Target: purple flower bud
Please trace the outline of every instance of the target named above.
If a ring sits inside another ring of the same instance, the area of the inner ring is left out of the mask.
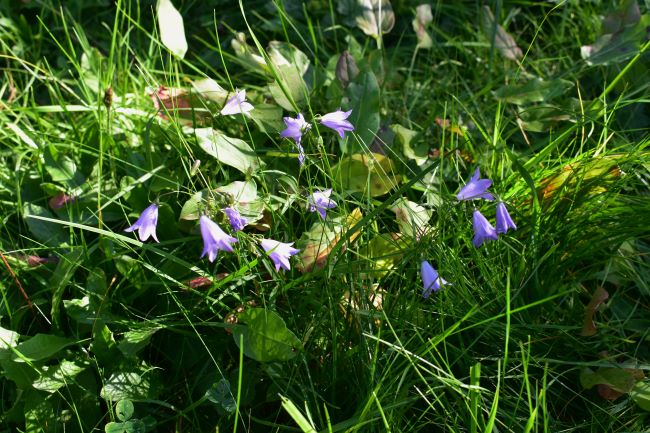
[[[48,203],[50,207],[54,210],[58,210],[62,208],[68,204],[76,200],[76,196],[63,193],[60,193],[50,199]]]
[[[348,50],[344,50],[339,59],[337,63],[335,73],[337,78],[341,84],[343,88],[346,88],[350,82],[356,78],[359,74],[359,69],[353,56],[349,52]]]
[[[422,295],[424,298],[428,298],[433,290],[434,294],[435,292],[439,291],[442,286],[450,283],[440,277],[439,277],[438,273],[427,260],[421,262],[421,275],[423,283],[423,290]]]
[[[461,189],[457,195],[457,200],[469,200],[481,198],[488,200],[495,200],[492,194],[486,191],[492,185],[492,180],[488,179],[480,179],[480,170],[477,168],[471,180]]]
[[[261,244],[262,248],[266,251],[273,262],[277,272],[281,268],[285,270],[290,270],[289,258],[293,255],[297,254],[300,250],[291,247],[295,243],[284,243],[270,239],[262,239]]]
[[[314,212],[317,211],[320,216],[323,220],[326,218],[326,210],[336,207],[337,203],[329,198],[332,192],[332,188],[329,189],[315,192],[309,197],[308,202],[310,205],[310,212]]]
[[[157,242],[159,242],[156,235],[156,229],[158,217],[158,204],[152,204],[144,210],[136,222],[130,227],[123,231],[132,232],[137,229],[140,241],[144,242],[151,236]]]
[[[329,128],[333,129],[339,134],[341,138],[344,138],[345,131],[354,131],[354,126],[350,122],[346,120],[349,116],[351,114],[352,110],[345,112],[340,110],[323,115],[320,119],[320,123]]]
[[[207,254],[210,262],[212,262],[216,259],[218,251],[221,250],[229,252],[234,252],[231,244],[237,242],[237,239],[225,233],[218,225],[205,215],[200,217],[200,229],[204,244],[201,258]]]
[[[239,90],[235,92],[235,95],[230,98],[222,109],[220,113],[225,116],[226,115],[230,115],[242,113],[247,115],[254,108],[250,103],[246,102],[246,90]]]
[[[473,224],[474,234],[473,243],[476,248],[480,247],[484,241],[489,240],[497,240],[498,236],[496,230],[480,212],[481,211],[475,210],[473,214]]]
[[[240,214],[237,210],[232,207],[228,207],[221,210],[228,216],[229,220],[231,226],[234,231],[239,231],[243,229],[247,223],[247,219]]]
[[[496,233],[505,233],[511,228],[514,230],[518,229],[515,224],[511,218],[504,203],[499,201],[496,208]]]

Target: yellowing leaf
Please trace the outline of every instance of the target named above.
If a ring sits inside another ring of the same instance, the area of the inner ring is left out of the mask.
[[[309,272],[315,269],[322,269],[325,265],[329,255],[334,247],[341,241],[341,237],[352,227],[358,223],[362,217],[361,211],[356,207],[347,217],[343,216],[332,219],[328,219],[324,224],[322,221],[315,222],[309,231],[304,232],[297,244],[297,248],[301,250],[300,257],[302,263],[296,267],[303,273]],[[358,231],[351,235],[347,242],[353,242],[361,232]]]
[[[368,193],[373,197],[384,195],[399,184],[401,178],[401,174],[396,174],[393,162],[387,157],[383,155],[375,153],[367,154],[354,154],[344,158],[333,168],[334,173],[338,176],[344,189],[354,192],[359,192]]]

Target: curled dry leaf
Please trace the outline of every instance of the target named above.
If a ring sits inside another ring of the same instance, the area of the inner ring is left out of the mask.
[[[605,302],[609,297],[608,293],[603,287],[598,287],[595,291],[588,305],[586,306],[582,330],[581,333],[582,336],[592,336],[596,334],[597,330],[596,326],[593,320],[593,316],[601,304]]]
[[[432,48],[433,42],[426,29],[427,25],[433,21],[431,5],[427,4],[423,4],[416,7],[416,16],[412,22],[412,26],[418,40],[417,48]]]
[[[389,0],[359,0],[362,12],[356,19],[357,26],[367,35],[377,39],[379,35],[389,33],[392,29],[395,23],[395,15],[393,11],[392,6]]]

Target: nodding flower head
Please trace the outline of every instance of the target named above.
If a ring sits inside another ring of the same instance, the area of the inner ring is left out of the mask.
[[[142,242],[146,241],[151,236],[157,242],[159,242],[156,235],[156,229],[158,217],[158,204],[152,204],[144,210],[134,224],[125,230],[127,232],[132,232],[138,229],[138,236]]]

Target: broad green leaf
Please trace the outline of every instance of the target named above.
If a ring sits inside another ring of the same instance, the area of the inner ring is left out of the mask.
[[[302,347],[300,340],[287,328],[283,319],[275,312],[261,308],[251,308],[238,315],[239,323],[245,323],[233,329],[233,339],[238,346],[243,335],[243,349],[245,355],[260,362],[286,361],[292,359]]]
[[[650,14],[640,15],[640,11],[636,0],[629,0],[621,3],[621,9],[605,17],[603,21],[603,33],[594,44],[581,46],[581,55],[589,65],[605,65],[624,61],[637,53],[642,45],[647,39],[647,30],[650,25]]]
[[[309,91],[307,85],[303,79],[301,73],[292,65],[282,65],[275,68],[279,75],[278,78],[284,87],[284,90],[288,93],[289,97],[284,93],[279,83],[275,82],[268,85],[269,91],[278,105],[288,111],[295,111],[295,108],[291,101],[292,99],[299,108],[303,106],[306,100],[306,96]]]
[[[342,235],[361,220],[363,214],[357,207],[348,215],[330,219],[328,216],[327,223],[318,221],[313,224],[309,231],[304,231],[297,243],[296,248],[300,249],[300,253],[301,263],[296,267],[303,273],[310,272],[314,269],[322,269],[327,262],[329,255],[332,250],[341,240]],[[359,234],[358,230],[350,236],[349,242],[353,242]]]
[[[232,205],[242,216],[246,218],[249,224],[253,223],[262,218],[264,203],[258,196],[257,191],[257,186],[255,182],[251,180],[246,182],[240,181],[236,181],[230,184],[217,188],[216,191],[227,196],[227,203]]]
[[[512,36],[506,32],[504,28],[497,23],[493,14],[489,6],[485,5],[481,10],[481,28],[485,36],[494,46],[504,58],[515,61],[523,57],[522,51],[518,46]]]
[[[33,382],[33,388],[50,393],[54,393],[62,387],[72,384],[75,377],[91,365],[86,361],[75,361],[63,360],[60,364],[53,366],[43,366],[43,374]]]
[[[217,82],[210,78],[206,78],[192,82],[192,87],[194,91],[206,99],[215,103],[219,106],[223,106],[228,98],[229,92],[220,86]],[[257,111],[258,106],[254,107]]]
[[[340,181],[343,188],[348,191],[368,193],[372,197],[377,197],[385,194],[398,185],[401,179],[401,175],[397,174],[392,161],[384,155],[373,153],[367,154],[356,154],[344,157],[332,170]]]
[[[25,426],[24,433],[45,433],[54,432],[58,430],[54,427],[60,424],[54,413],[54,409],[51,401],[34,392],[29,394],[25,401],[24,411],[25,417]]]
[[[261,132],[271,135],[279,133],[280,131],[284,129],[285,125],[283,121],[283,111],[281,107],[271,104],[256,104],[255,109],[249,112],[250,117],[257,125]]]
[[[170,0],[158,0],[156,9],[159,29],[162,44],[176,56],[180,58],[184,57],[188,49],[187,42],[185,36],[183,19],[181,15]]]
[[[127,421],[123,422],[110,422],[105,425],[104,429],[106,433],[145,433],[147,430],[145,423],[141,420],[137,419]]]
[[[558,79],[547,81],[536,78],[524,84],[514,85],[504,85],[495,91],[495,96],[500,100],[518,105],[534,102],[538,102],[547,101],[563,94],[573,87],[573,83],[565,80]]]
[[[346,90],[346,94],[349,101],[349,107],[353,110],[348,119],[355,128],[355,134],[346,134],[345,138],[341,141],[341,149],[344,154],[352,154],[362,151],[371,145],[380,126],[380,92],[378,83],[375,74],[370,70],[359,75],[355,80],[351,82]]]
[[[1,359],[0,364],[3,378],[13,381],[19,389],[25,390],[30,389],[32,384],[39,376],[38,372],[34,368],[33,366],[23,362],[17,362],[7,359]]]
[[[193,194],[184,204],[181,210],[179,219],[181,220],[192,221],[197,220],[201,217],[201,212],[204,207],[209,208],[212,201],[212,196],[207,188]]]
[[[14,347],[18,344],[18,340],[21,336],[16,332],[0,327],[0,351],[8,350],[10,354],[10,348]],[[2,357],[0,354],[0,360]]]
[[[244,141],[240,139],[229,137],[220,131],[209,128],[198,128],[193,130],[199,145],[204,151],[215,158],[220,162],[235,168],[245,174],[250,174],[255,171],[263,165],[252,148]]]
[[[616,367],[602,367],[595,371],[588,368],[583,369],[580,374],[580,382],[583,387],[587,389],[600,384],[606,385],[616,391],[623,393],[627,393],[631,391],[637,381],[643,377],[643,372],[639,370]]]
[[[418,134],[417,132],[404,127],[398,124],[392,124],[390,127],[396,135],[397,139],[402,145],[402,152],[404,156],[414,161],[419,167],[428,161],[429,146],[425,143],[421,141],[420,143],[415,146],[412,143]]]
[[[148,282],[143,268],[140,261],[128,255],[125,254],[114,258],[115,268],[134,286],[139,289],[143,287]]]
[[[631,397],[639,407],[646,411],[650,411],[650,382],[646,381],[638,381],[630,392]]]
[[[207,390],[205,396],[211,402],[218,405],[227,412],[231,414],[235,412],[237,407],[235,399],[230,387],[230,383],[227,379],[223,378],[220,380],[212,384],[211,388]]]
[[[300,75],[303,76],[308,71],[310,64],[309,57],[296,47],[293,45],[286,42],[276,41],[271,41],[268,46],[267,53],[270,59],[276,67],[285,66],[290,66],[297,69]]]
[[[100,392],[100,396],[107,401],[117,401],[125,399],[134,400],[142,400],[155,398],[155,394],[151,382],[150,373],[140,370],[135,371],[123,372],[114,373],[105,383]]]
[[[383,233],[377,235],[369,241],[367,245],[361,249],[365,258],[368,262],[363,264],[364,267],[370,266],[373,270],[372,277],[376,278],[384,274],[400,262],[409,245],[401,236],[393,234]]]
[[[246,35],[242,32],[237,32],[231,42],[231,46],[238,59],[251,69],[256,70],[261,70],[265,72],[269,71],[266,61],[258,52],[255,48],[249,45],[246,41]]]
[[[570,111],[565,106],[559,107],[548,105],[536,105],[523,107],[519,112],[520,121],[518,118],[518,122],[526,131],[537,132],[546,132],[560,122],[565,121],[575,121],[572,116]]]
[[[66,246],[69,239],[69,230],[63,225],[30,218],[30,215],[54,219],[56,218],[47,208],[30,203],[23,204],[23,213],[28,227],[33,236],[38,240],[49,246],[56,247]]]
[[[74,345],[76,341],[54,335],[44,334],[38,334],[26,341],[17,345],[15,349],[20,352],[21,356],[15,355],[13,356],[13,360],[17,362],[22,362],[24,357],[25,358],[30,361],[37,361],[46,359],[51,357],[70,345]]]
[[[148,345],[151,338],[162,327],[158,326],[152,326],[148,327],[145,327],[128,331],[124,333],[123,338],[118,344],[119,350],[128,358],[134,357],[136,353]]]
[[[122,400],[118,401],[115,407],[115,413],[117,417],[120,421],[127,421],[133,416],[134,410],[134,406],[132,402],[126,398]]]

